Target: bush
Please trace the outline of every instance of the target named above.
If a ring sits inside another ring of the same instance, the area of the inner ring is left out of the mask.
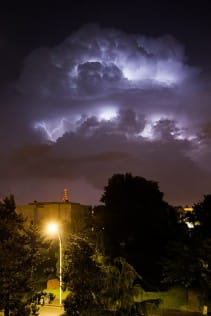
[[[47,301],[47,303],[50,303],[55,299],[55,295],[53,293],[47,292],[37,292],[32,298],[32,303],[35,303],[40,304],[41,302],[42,297],[44,299],[43,303]]]

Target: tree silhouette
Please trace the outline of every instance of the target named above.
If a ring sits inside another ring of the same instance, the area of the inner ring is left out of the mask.
[[[16,213],[15,208],[14,196],[9,196],[0,202],[0,254],[1,252],[0,261],[0,309],[3,309],[5,316],[9,316],[11,310],[14,315],[22,315],[24,316],[30,314],[30,309],[26,307],[36,289],[34,286],[34,274],[42,258],[40,258],[40,250],[46,246],[41,239],[37,230],[32,229],[31,225],[28,226],[22,215]]]
[[[115,174],[110,178],[102,196],[101,201],[105,204],[105,208],[103,212],[104,228],[104,234],[106,242],[106,249],[108,254],[114,257],[119,256],[124,256],[129,263],[133,265],[143,278],[157,285],[161,278],[161,267],[159,263],[165,252],[165,248],[168,242],[175,237],[179,228],[178,217],[175,209],[167,204],[163,199],[163,193],[159,190],[158,183],[154,181],[149,181],[142,177],[136,176],[127,173],[125,174]]]
[[[183,234],[178,234],[174,242],[170,243],[168,250],[168,254],[166,258],[163,262],[164,272],[162,281],[170,286],[175,285],[181,285],[187,288],[195,289],[199,291],[204,304],[206,304],[208,299],[208,295],[211,289],[211,211],[211,195],[205,195],[203,200],[193,206],[193,212],[187,215],[188,221],[192,223],[192,228],[188,229],[187,225],[185,230],[183,230]]]

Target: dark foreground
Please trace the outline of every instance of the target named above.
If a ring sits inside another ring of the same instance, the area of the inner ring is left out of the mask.
[[[152,315],[149,314],[148,316],[202,316],[202,313],[192,312],[187,312],[175,310],[163,310],[159,313],[155,315],[154,314]],[[39,316],[59,316],[64,312],[63,308],[56,306],[50,305],[52,306],[47,306],[41,307],[39,312]],[[0,316],[2,315],[3,316],[3,312],[0,311]]]
[[[198,316],[202,315],[202,313],[196,312],[190,312],[175,310],[164,310],[159,313],[163,316]]]

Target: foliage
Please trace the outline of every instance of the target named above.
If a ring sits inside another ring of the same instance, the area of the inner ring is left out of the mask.
[[[39,308],[36,303],[32,303],[30,307],[31,311],[31,315],[34,316],[39,316]]]
[[[205,195],[203,200],[200,202],[194,205],[193,210],[193,223],[195,226],[195,231],[197,231],[197,234],[201,236],[203,238],[211,238],[211,194],[209,195]],[[200,225],[195,225],[196,223]]]
[[[125,259],[121,257],[118,257],[111,261],[105,258],[101,262],[101,268],[103,272],[104,279],[103,277],[102,287],[99,300],[101,301],[101,305],[103,306],[105,310],[110,310],[128,313],[132,311],[135,305],[134,301],[134,297],[136,293],[136,286],[142,282],[142,279],[131,265],[127,263]]]
[[[186,235],[179,235],[176,241],[170,244],[167,258],[163,261],[164,269],[163,282],[169,285],[182,285],[188,288],[194,288],[199,289],[205,301],[207,299],[207,295],[211,288],[211,235],[211,195],[207,196],[204,196],[204,200],[193,207],[193,212],[188,217],[189,222],[192,221],[192,228],[186,230]]]
[[[161,267],[159,263],[161,259],[164,255],[167,242],[174,239],[177,234],[179,227],[178,217],[175,209],[167,204],[163,199],[163,194],[159,189],[157,182],[146,180],[145,178],[136,176],[127,173],[125,174],[115,174],[110,178],[102,196],[101,201],[105,204],[104,209],[101,207],[102,220],[104,229],[104,237],[106,254],[110,255],[114,257],[121,256],[125,257],[128,262],[133,265],[140,274],[147,280],[152,283],[157,284],[161,276]]]
[[[93,251],[91,247],[85,239],[77,236],[72,236],[66,246],[65,257],[65,261],[63,269],[63,279],[64,285],[70,292],[64,303],[64,307],[67,315],[82,315],[83,312],[87,310],[95,310],[97,303],[96,298],[96,294],[100,289],[101,284],[100,283],[100,269],[95,263],[92,258],[93,254]]]
[[[184,244],[177,242],[173,242],[175,243],[171,243],[167,258],[163,260],[164,271],[163,274],[163,283],[169,285],[167,286],[181,285],[185,287],[189,287],[193,286],[196,282],[198,266],[198,258],[196,261],[197,255],[197,249],[194,249],[190,243],[184,243]]]
[[[64,288],[67,288],[71,292],[64,302],[65,315],[71,316],[76,315],[102,315],[108,312],[129,312],[134,306],[134,296],[136,288],[134,284],[141,281],[142,279],[131,265],[126,262],[124,258],[116,258],[111,261],[95,251],[85,238],[74,236],[72,236],[66,249],[63,278]]]
[[[40,236],[40,231],[37,225],[36,226],[33,222],[27,223],[27,221],[24,225],[27,234],[28,242],[29,247],[28,248],[29,255],[31,256],[31,286],[34,292],[41,291],[46,285],[46,279],[56,276],[56,265],[55,248],[54,244],[49,241],[44,240],[44,238]]]
[[[12,316],[39,316],[39,307],[34,303],[29,304],[25,304],[22,302],[19,301],[14,303],[14,306],[11,305],[11,310],[12,310],[9,315]]]
[[[16,213],[15,208],[15,202],[13,196],[5,198],[0,204],[0,254],[1,252],[0,261],[0,290],[1,294],[0,299],[0,309],[4,309],[5,316],[9,315],[10,311],[14,314],[23,315],[27,315],[28,311],[27,305],[30,300],[32,295],[35,290],[35,286],[33,278],[41,259],[41,249],[46,247],[41,238],[38,231],[34,228],[32,224],[27,225],[22,216]]]
[[[200,270],[198,271],[199,279],[199,287],[204,294],[205,300],[207,299],[208,293],[211,289],[211,194],[205,195],[202,201],[194,205],[193,210],[194,223],[194,228],[192,233],[192,237],[197,245],[198,251],[198,260],[200,264]]]
[[[104,205],[98,205],[93,208],[92,215],[90,218],[91,225],[90,223],[90,225],[92,228],[91,234],[89,234],[89,238],[92,240],[95,245],[96,250],[97,250],[101,253],[105,254],[106,240],[105,242],[104,228],[106,224],[106,210]]]

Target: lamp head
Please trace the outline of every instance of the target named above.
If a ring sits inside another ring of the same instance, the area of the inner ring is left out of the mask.
[[[58,233],[59,232],[59,228],[57,223],[53,222],[51,224],[50,222],[47,226],[47,229],[48,233],[53,234]]]

